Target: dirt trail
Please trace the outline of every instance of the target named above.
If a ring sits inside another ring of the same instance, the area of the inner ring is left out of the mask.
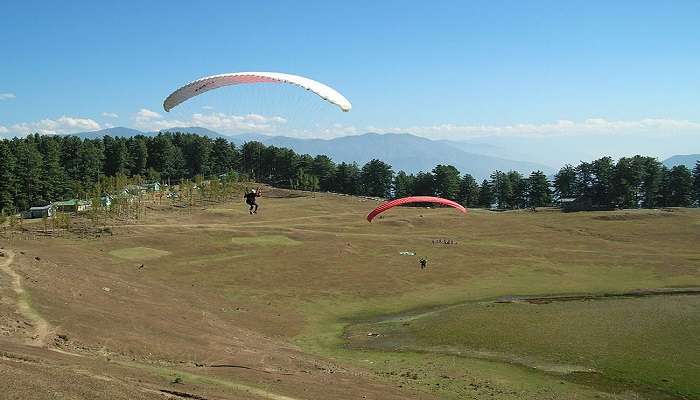
[[[21,276],[16,272],[11,267],[15,257],[15,253],[11,250],[3,249],[2,251],[5,255],[5,261],[0,265],[0,269],[11,278],[10,284],[12,289],[17,295],[16,303],[18,312],[32,323],[35,332],[27,342],[28,345],[40,347],[46,347],[48,343],[48,339],[51,333],[51,329],[50,324],[33,310],[30,305],[24,288],[22,287]]]

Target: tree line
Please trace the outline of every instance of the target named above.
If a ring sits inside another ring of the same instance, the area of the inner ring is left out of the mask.
[[[591,162],[582,162],[576,166],[566,165],[557,172],[551,182],[542,171],[534,171],[527,177],[516,171],[495,171],[479,184],[470,174],[463,175],[453,166],[438,165],[430,172],[421,172],[415,175],[400,171],[395,175],[392,188],[394,196],[399,197],[410,195],[435,195],[457,201],[468,207],[497,207],[503,209],[512,209],[548,206],[561,199],[586,199],[589,205],[608,208],[692,207],[700,205],[700,162],[691,170],[683,165],[668,168],[655,158],[636,155],[632,157],[623,157],[616,162],[610,157],[603,157]]]
[[[638,156],[620,159],[616,162],[609,157],[562,168],[550,182],[544,172],[536,171],[525,177],[517,171],[496,171],[480,183],[470,174],[463,174],[452,165],[438,165],[431,171],[409,174],[403,171],[394,172],[390,165],[380,160],[372,160],[361,166],[355,163],[336,163],[325,155],[299,154],[290,149],[267,145],[254,141],[237,146],[223,138],[212,139],[194,134],[176,132],[127,138],[106,136],[100,139],[83,139],[73,136],[30,135],[26,137],[0,141],[0,210],[13,211],[69,198],[87,198],[109,190],[126,177],[142,180],[176,183],[199,176],[210,179],[225,175],[288,188],[388,198],[415,195],[434,195],[457,201],[468,207],[497,207],[506,209],[548,206],[562,198],[588,198],[592,204],[626,208],[678,206],[687,207],[700,203],[700,163],[691,171],[685,166],[667,168],[654,158]]]
[[[591,162],[582,162],[577,166],[566,165],[554,176],[553,187],[556,195],[561,198],[572,197],[585,197],[591,200],[593,204],[623,208],[689,207],[700,203],[700,162],[696,163],[692,171],[684,165],[675,166],[670,169],[654,158],[637,155],[633,157],[624,157],[615,162],[611,157],[603,157]]]

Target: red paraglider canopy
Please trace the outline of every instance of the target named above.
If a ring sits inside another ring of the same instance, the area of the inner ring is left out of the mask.
[[[436,203],[452,207],[466,214],[466,209],[458,203],[447,199],[429,196],[411,196],[390,201],[383,203],[380,205],[367,215],[367,219],[370,223],[379,214],[393,207],[410,203]]]

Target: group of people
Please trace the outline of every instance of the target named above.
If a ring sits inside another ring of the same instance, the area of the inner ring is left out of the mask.
[[[433,245],[438,244],[443,244],[452,245],[457,244],[457,242],[451,239],[433,239],[432,242]]]

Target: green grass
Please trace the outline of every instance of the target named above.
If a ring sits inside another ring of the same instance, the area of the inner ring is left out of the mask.
[[[681,396],[697,399],[700,392],[700,367],[698,363],[700,348],[700,296],[655,296],[646,298],[633,298],[590,301],[556,302],[538,305],[518,303],[502,304],[473,302],[410,318],[356,325],[348,331],[355,346],[391,351],[418,351],[460,355],[516,363],[551,372],[570,372],[577,369],[592,369],[615,381],[636,386],[656,388]],[[378,337],[368,337],[367,332],[380,333]]]
[[[231,242],[236,245],[247,246],[296,246],[304,244],[300,241],[295,240],[283,235],[258,235],[260,236],[240,237],[235,237],[231,238]]]
[[[161,250],[145,247],[133,247],[129,248],[126,248],[110,251],[109,254],[115,257],[132,261],[137,261],[157,259],[172,254],[168,251]]]

